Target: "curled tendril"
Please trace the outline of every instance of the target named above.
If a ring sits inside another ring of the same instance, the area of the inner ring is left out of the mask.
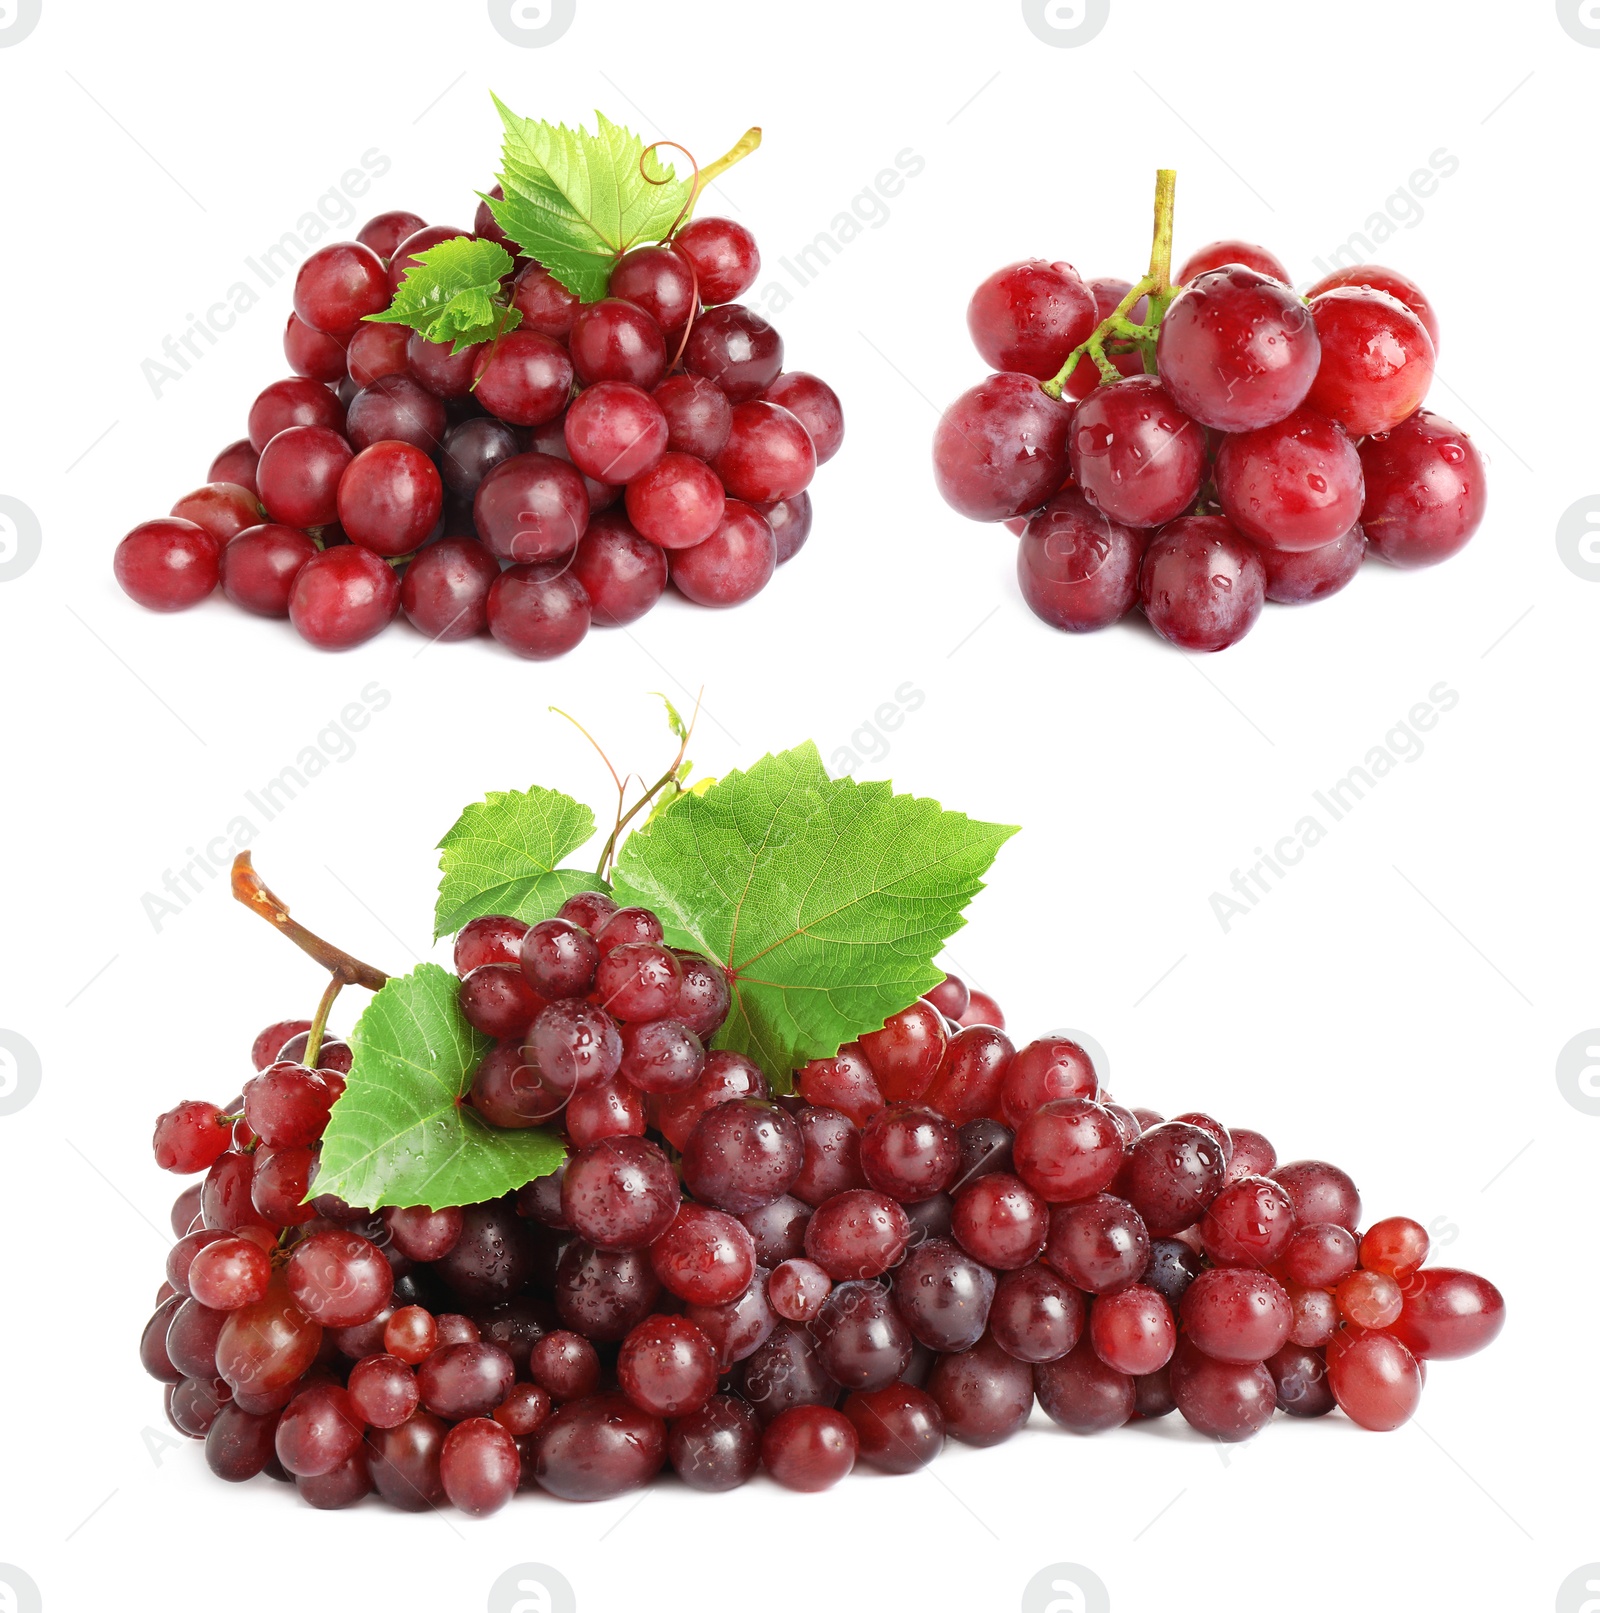
[[[639,162],[641,176],[648,184],[661,185],[668,183],[667,179],[651,177],[645,166],[645,158],[659,146],[669,146],[680,151],[693,168],[693,179],[685,201],[662,240],[669,241],[683,222],[697,199],[700,186],[700,169],[696,158],[688,149],[676,141],[659,140],[645,147],[641,152]],[[700,305],[697,269],[687,254],[681,254],[691,273],[691,311],[678,345],[667,366],[669,373],[676,370],[681,360],[694,325]]]
[[[662,239],[669,239],[684,221],[698,194],[700,186],[700,168],[697,160],[691,152],[680,143],[672,140],[658,140],[644,147],[640,154],[639,165],[641,176],[647,183],[659,186],[670,182],[665,178],[656,178],[650,175],[646,167],[646,158],[659,147],[666,146],[678,150],[689,162],[693,170],[693,177],[686,200]]]
[[[686,252],[680,255],[688,265],[691,276],[691,308],[679,344],[668,365],[668,372],[676,370],[683,356],[700,308],[697,270],[693,261]]]

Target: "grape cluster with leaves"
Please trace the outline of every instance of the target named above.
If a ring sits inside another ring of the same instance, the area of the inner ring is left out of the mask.
[[[594,1501],[649,1483],[666,1466],[697,1490],[729,1490],[759,1472],[799,1491],[827,1488],[861,1461],[893,1474],[923,1468],[949,1439],[990,1446],[1021,1430],[1035,1408],[1079,1435],[1176,1412],[1202,1437],[1239,1441],[1282,1412],[1393,1430],[1416,1410],[1426,1363],[1473,1353],[1500,1331],[1505,1301],[1484,1278],[1427,1264],[1429,1234],[1406,1216],[1362,1224],[1361,1197],[1348,1173],[1319,1159],[1281,1163],[1266,1136],[1195,1111],[1168,1118],[1116,1102],[1083,1046],[1061,1032],[1015,1047],[997,1004],[933,963],[1011,831],[872,783],[830,779],[808,744],[701,787],[680,753],[655,785],[619,809],[594,873],[567,861],[596,831],[591,810],[551,788],[496,794],[468,808],[443,840],[435,934],[454,937],[455,974],[431,962],[392,980],[301,927],[241,857],[235,892],[330,971],[316,1015],[262,1031],[243,1092],[229,1103],[183,1102],[156,1122],[157,1163],[204,1177],[176,1200],[166,1278],[140,1346],[144,1367],[166,1385],[168,1415],[224,1480],[272,1475],[319,1509],[349,1506],[373,1492],[397,1507],[493,1512],[523,1488]],[[376,991],[346,1043],[326,1037],[329,1008],[349,983]]]
[[[300,268],[283,345],[293,376],[270,384],[249,408],[248,435],[216,456],[205,485],[177,500],[169,516],[140,524],[117,545],[114,570],[126,593],[156,611],[184,610],[220,590],[248,613],[286,619],[314,646],[341,650],[367,640],[401,615],[432,640],[461,640],[487,632],[518,655],[545,660],[574,648],[593,624],[622,625],[640,618],[669,588],[701,606],[735,606],[759,593],[810,534],[812,476],[843,442],[840,400],[816,375],[784,368],[783,339],[763,317],[736,300],[753,286],[761,264],[755,238],[737,221],[692,215],[706,185],[760,143],[753,129],[719,161],[683,176],[629,130],[598,115],[596,133],[520,118],[497,101],[505,133],[499,184],[481,199],[472,233],[396,211],[369,220],[355,241],[320,247]]]
[[[1210,243],[1171,274],[1174,173],[1159,176],[1150,271],[1136,283],[1110,277],[1085,281],[1069,263],[1028,260],[996,270],[973,294],[966,314],[970,337],[994,373],[958,398],[942,418],[934,439],[934,473],[946,502],[972,520],[1003,523],[1020,538],[1016,574],[1026,604],[1042,620],[1068,633],[1099,630],[1138,610],[1161,638],[1190,651],[1216,651],[1240,641],[1269,602],[1294,605],[1325,600],[1349,584],[1369,554],[1402,569],[1433,565],[1455,555],[1478,530],[1486,504],[1484,461],[1464,430],[1422,407],[1433,379],[1440,330],[1428,296],[1404,273],[1369,263],[1334,271],[1299,296],[1283,263],[1259,245],[1230,239]]]

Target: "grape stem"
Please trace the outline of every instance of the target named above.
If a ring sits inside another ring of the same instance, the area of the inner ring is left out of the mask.
[[[686,752],[698,714],[699,702],[698,696],[695,711],[683,736],[679,750],[668,770],[635,801],[631,808],[620,816],[603,850],[598,876],[605,879],[608,864],[612,862],[619,839],[627,824],[649,803],[670,786],[679,786],[674,793],[683,793],[680,782]]]
[[[320,1048],[329,1010],[340,989],[347,984],[356,984],[374,992],[384,987],[388,975],[326,941],[291,918],[288,906],[267,887],[253,868],[248,849],[237,854],[232,867],[231,887],[234,897],[265,920],[328,970],[332,977],[308,1033],[308,1043],[304,1063],[313,1067]]]
[[[627,787],[636,775],[620,777],[601,745],[578,720],[562,709],[551,705],[550,711],[572,723],[594,748],[609,772],[617,790],[617,810],[614,825],[603,847],[595,875],[599,881],[606,881],[624,830],[643,808],[670,786],[675,787],[675,795],[683,793],[681,780],[685,772],[684,761],[701,705],[702,689],[688,724],[682,727],[679,749],[670,767],[654,784],[644,787],[643,777],[638,778],[643,791],[630,808],[627,804]]]
[[[328,1017],[334,1002],[345,982],[338,974],[331,974],[307,1032],[307,1045],[302,1062],[309,1068],[316,1069],[325,1034]]]
[[[1109,353],[1140,352],[1146,374],[1156,374],[1155,345],[1161,322],[1177,291],[1171,285],[1171,261],[1176,175],[1176,170],[1161,169],[1157,172],[1152,245],[1149,269],[1083,343],[1074,348],[1056,375],[1042,384],[1044,392],[1060,400],[1067,381],[1081,359],[1087,356],[1095,363],[1103,384],[1123,378]],[[1141,298],[1149,298],[1144,322],[1133,321],[1130,314]]]
[[[692,216],[694,208],[707,186],[759,147],[762,139],[762,129],[758,126],[751,126],[727,152],[697,173],[684,218]]]

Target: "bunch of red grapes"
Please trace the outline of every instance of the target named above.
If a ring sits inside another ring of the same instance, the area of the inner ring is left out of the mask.
[[[228,1481],[268,1472],[321,1508],[345,1507],[374,1490],[396,1506],[492,1512],[524,1487],[591,1501],[646,1484],[667,1465],[695,1489],[728,1490],[765,1471],[795,1490],[826,1489],[861,1461],[895,1474],[930,1463],[948,1437],[988,1446],[1020,1430],[1037,1401],[1057,1424],[1082,1434],[1178,1412],[1206,1436],[1240,1441],[1273,1417],[1343,1413],[1366,1429],[1395,1429],[1416,1410],[1426,1362],[1471,1354],[1499,1332],[1505,1304],[1492,1284],[1465,1271],[1426,1267],[1428,1233],[1401,1216],[1359,1230],[1362,1201],[1348,1174],[1318,1160],[1279,1165],[1268,1139],[1194,1112],[1170,1120],[1111,1101],[1082,1046],[1059,1034],[1014,1049],[995,1003],[952,977],[874,1032],[797,1072],[794,1094],[774,1099],[761,1069],[738,1052],[705,1050],[729,1009],[728,977],[707,957],[666,947],[655,915],[586,893],[531,928],[506,916],[474,919],[455,942],[462,1012],[496,1042],[477,1069],[469,1100],[490,1127],[563,1126],[572,1151],[561,1168],[492,1203],[370,1212],[315,1189],[318,1140],[351,1062],[347,1046],[330,1042],[307,1068],[307,1021],[276,1023],[255,1041],[256,1075],[226,1111],[191,1101],[160,1117],[154,1151],[165,1168],[207,1174],[173,1206],[174,1245],[141,1350],[177,1428],[203,1442],[209,1467]]]
[[[179,611],[220,589],[246,612],[287,619],[320,649],[344,649],[370,638],[402,613],[429,639],[459,640],[487,632],[518,654],[543,660],[571,650],[594,624],[632,623],[672,586],[699,605],[728,607],[751,599],[804,543],[811,525],[810,479],[841,445],[844,423],[837,395],[813,374],[783,370],[783,340],[769,322],[735,300],[754,283],[761,261],[751,232],[729,219],[697,218],[662,245],[636,248],[617,261],[606,298],[585,305],[536,262],[523,258],[502,288],[522,319],[515,329],[459,352],[393,323],[374,323],[421,252],[466,233],[395,211],[369,221],[355,242],[322,247],[301,266],[283,345],[294,376],[268,385],[250,408],[247,436],[218,454],[205,485],[127,535],[116,549],[115,575],[131,597],[154,610]],[[474,227],[515,254],[484,203]]]
[[[1202,249],[1180,271],[1153,344],[1114,340],[1106,354],[1118,377],[1107,380],[1089,352],[1072,357],[1134,289],[1127,280],[1083,280],[1069,264],[1030,260],[1000,269],[979,287],[968,308],[968,328],[981,355],[997,372],[959,398],[943,416],[933,444],[936,478],[947,503],[973,520],[1005,523],[1020,536],[1018,576],[1024,599],[1040,619],[1071,633],[1104,628],[1138,607],[1157,634],[1184,649],[1215,652],[1240,640],[1270,601],[1293,605],[1325,599],[1347,585],[1369,553],[1400,568],[1432,565],[1457,553],[1479,526],[1485,507],[1484,463],[1465,431],[1422,407],[1434,372],[1440,330],[1432,307],[1418,285],[1394,270],[1367,264],[1334,272],[1297,296],[1282,263],[1258,245],[1224,240]],[[1143,298],[1126,316],[1142,326],[1148,309]]]

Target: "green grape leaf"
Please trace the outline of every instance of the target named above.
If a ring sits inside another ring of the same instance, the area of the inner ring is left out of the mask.
[[[980,822],[878,783],[829,778],[814,745],[807,744],[726,776],[701,793],[689,792],[623,844],[612,883],[618,902],[651,906],[661,918],[672,943],[702,950],[731,970],[734,1002],[717,1044],[754,1058],[781,1090],[793,1069],[872,1029],[937,984],[943,974],[931,961],[957,929],[991,862],[1015,828]]]
[[[635,133],[596,112],[597,132],[520,118],[495,98],[504,128],[502,168],[498,178],[504,199],[485,198],[502,230],[523,250],[584,303],[602,298],[616,261],[635,244],[661,240],[683,211],[692,191],[690,182],[678,178]]]
[[[555,1129],[501,1130],[486,1125],[464,1101],[478,1062],[493,1043],[468,1025],[457,1005],[458,978],[438,965],[424,962],[409,976],[390,979],[367,1005],[349,1038],[354,1057],[345,1090],[335,1104],[324,1136],[314,1191],[336,1193],[349,1203],[375,1210],[385,1206],[423,1205],[434,1209],[491,1200],[557,1168],[566,1150]]]
[[[658,691],[657,696],[663,703],[667,716],[669,727],[674,736],[686,745],[689,739],[689,729],[680,713],[668,696]]]
[[[431,342],[453,342],[453,353],[505,333],[521,323],[521,311],[501,305],[497,300],[502,278],[513,270],[514,260],[503,247],[491,240],[456,237],[422,251],[402,279],[389,309],[367,317],[371,321],[403,324],[416,330]]]
[[[435,937],[454,933],[473,917],[504,913],[530,923],[550,916],[575,892],[605,890],[604,882],[591,872],[559,866],[562,860],[591,838],[596,828],[592,810],[561,792],[535,786],[524,792],[491,792],[484,801],[467,807],[439,844],[441,877],[435,917]]]

